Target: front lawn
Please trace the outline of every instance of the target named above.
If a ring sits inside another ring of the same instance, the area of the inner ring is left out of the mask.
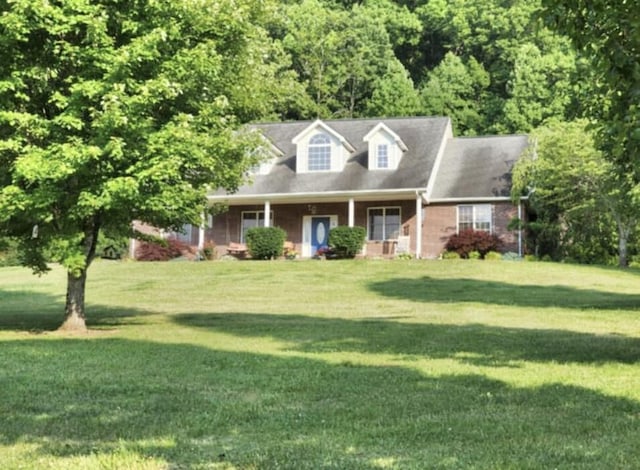
[[[4,469],[277,469],[441,469],[640,468],[640,271],[541,263],[471,261],[250,261],[242,262],[99,262],[89,270],[87,301],[90,335],[62,335],[53,331],[62,321],[65,273],[58,267],[41,279],[20,268],[0,268],[0,466]]]

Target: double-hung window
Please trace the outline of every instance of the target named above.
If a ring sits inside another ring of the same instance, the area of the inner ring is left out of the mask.
[[[255,227],[263,227],[265,218],[264,211],[246,211],[242,212],[241,231],[241,241],[243,244],[246,240],[245,236],[248,229]],[[273,211],[270,214],[270,226],[273,226]]]
[[[378,169],[385,169],[389,168],[389,148],[388,144],[378,144],[377,147],[377,156],[376,154],[377,159],[376,163]]]
[[[466,230],[471,230],[491,232],[492,230],[492,206],[489,204],[481,204],[477,205],[462,205],[458,206],[458,232]]]
[[[400,224],[401,216],[399,207],[384,207],[382,208],[372,208],[368,209],[368,240],[373,241],[380,241],[397,238],[400,231]]]
[[[331,169],[331,140],[327,134],[321,133],[315,135],[309,140],[308,149],[308,171],[325,171]]]

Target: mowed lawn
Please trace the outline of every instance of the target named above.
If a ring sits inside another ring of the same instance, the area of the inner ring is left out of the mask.
[[[19,268],[0,268],[0,468],[5,469],[456,469],[640,469],[640,271],[543,263],[471,261],[249,261],[241,262],[97,263],[90,269],[87,293],[89,335],[63,335],[52,331],[61,323],[66,275],[59,267],[41,278]]]

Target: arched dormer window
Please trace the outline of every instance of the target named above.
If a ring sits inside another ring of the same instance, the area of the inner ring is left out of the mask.
[[[327,134],[323,133],[315,134],[309,141],[308,148],[308,171],[325,171],[331,169],[331,139]]]

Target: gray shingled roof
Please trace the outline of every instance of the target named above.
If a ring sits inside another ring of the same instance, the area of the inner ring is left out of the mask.
[[[510,135],[506,136],[462,138],[451,139],[447,144],[443,158],[435,178],[435,183],[429,199],[432,201],[454,199],[462,199],[501,198],[510,196],[511,180],[511,173],[513,166],[528,145],[528,137],[524,135]]]
[[[349,193],[383,191],[426,190],[441,144],[446,137],[451,121],[444,117],[413,117],[407,118],[336,120],[321,121],[343,137],[356,149],[349,158],[342,172],[329,172],[296,173],[296,147],[291,140],[314,122],[312,121],[258,124],[251,126],[260,130],[283,154],[276,162],[268,175],[253,175],[253,183],[241,186],[233,195],[217,191],[210,196],[228,198],[231,202],[235,196],[241,199],[269,195],[278,195],[295,198],[302,195],[318,196],[324,193]],[[429,200],[505,197],[509,196],[512,166],[522,153],[528,142],[526,136],[502,136],[498,137],[449,138]],[[400,137],[407,147],[396,170],[368,170],[368,143],[363,141],[363,137],[381,121]]]
[[[277,161],[268,175],[254,175],[252,185],[243,185],[234,195],[239,196],[247,196],[265,194],[317,194],[325,192],[349,192],[381,190],[426,189],[430,174],[449,122],[449,118],[437,117],[341,120],[323,120],[323,122],[345,138],[356,150],[349,158],[342,172],[332,172],[296,173],[296,146],[291,142],[293,138],[313,123],[312,121],[284,123],[257,124],[252,127],[259,128],[269,140],[285,154]],[[404,153],[396,170],[377,170],[373,171],[368,169],[368,145],[362,138],[381,121],[401,138],[409,149]]]

